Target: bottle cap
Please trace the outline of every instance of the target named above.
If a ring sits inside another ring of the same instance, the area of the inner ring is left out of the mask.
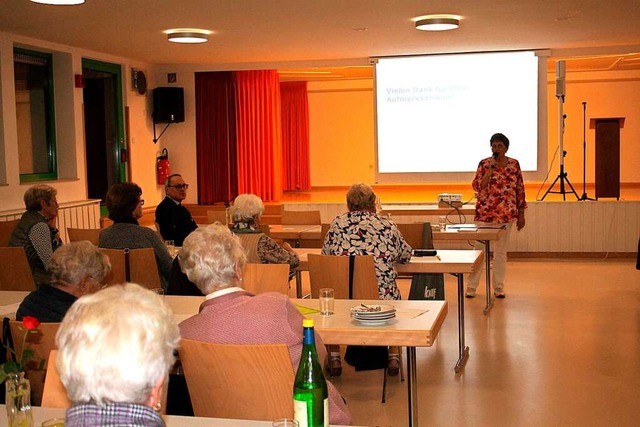
[[[303,320],[303,327],[307,328],[312,327],[314,327],[314,323],[313,319],[310,319],[306,318],[304,319]]]

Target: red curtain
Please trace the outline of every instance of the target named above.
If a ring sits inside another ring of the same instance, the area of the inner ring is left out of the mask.
[[[218,202],[227,202],[234,199],[238,193],[237,180],[236,150],[235,95],[232,72],[204,72],[195,74],[196,110],[196,138],[198,189],[198,204],[212,204]]]
[[[238,188],[239,193],[254,193],[266,201],[275,201],[280,200],[282,193],[283,170],[282,165],[282,134],[280,110],[280,89],[278,75],[275,70],[257,70],[233,72],[236,92],[237,166]]]
[[[282,124],[283,156],[284,181],[283,186],[284,190],[308,190],[310,186],[309,134],[309,124],[307,82],[286,82],[280,84]]]

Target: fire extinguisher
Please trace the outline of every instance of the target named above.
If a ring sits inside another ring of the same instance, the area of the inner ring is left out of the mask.
[[[157,158],[157,185],[164,185],[166,180],[170,174],[170,165],[168,157],[168,151],[165,147]]]

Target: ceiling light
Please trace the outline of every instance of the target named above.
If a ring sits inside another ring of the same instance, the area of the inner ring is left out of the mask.
[[[459,27],[459,18],[455,16],[447,15],[433,15],[418,18],[415,23],[415,27],[419,30],[430,31],[442,31],[456,29]]]
[[[167,37],[168,37],[168,41],[178,43],[203,43],[208,41],[208,33],[203,31],[196,31],[191,30],[187,31],[176,31],[168,32]]]
[[[77,5],[82,4],[86,1],[84,0],[31,0],[32,2],[41,4],[54,5]]]

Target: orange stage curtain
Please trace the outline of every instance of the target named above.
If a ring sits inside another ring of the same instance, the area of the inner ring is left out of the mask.
[[[236,149],[235,96],[232,72],[200,72],[195,74],[197,171],[198,181],[198,204],[212,204],[218,202],[229,202],[238,194],[237,181]]]
[[[281,98],[282,130],[283,148],[284,190],[310,190],[309,131],[308,97],[307,92],[307,82],[285,82],[280,84]]]
[[[239,71],[233,73],[236,89],[237,168],[238,188],[239,193],[254,193],[266,201],[279,201],[282,195],[283,170],[282,165],[282,134],[280,110],[280,89],[278,75],[275,70],[258,70],[254,71]]]

